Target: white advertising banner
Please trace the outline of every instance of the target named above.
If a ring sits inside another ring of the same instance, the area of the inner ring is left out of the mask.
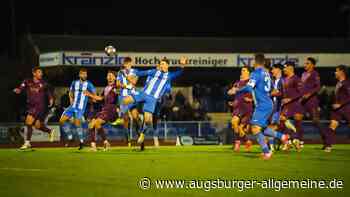
[[[170,60],[170,65],[179,65],[179,61],[182,56],[188,57],[188,67],[240,67],[244,65],[252,66],[254,57],[254,53],[158,53],[154,52],[150,53],[132,52],[119,52],[116,56],[110,57],[103,52],[89,52],[65,51],[63,52],[47,53],[40,55],[40,66],[44,67],[55,66],[97,66],[109,67],[120,66],[125,57],[131,57],[135,66],[141,67],[146,66],[153,66],[159,63],[161,59],[165,57]],[[279,63],[283,64],[287,61],[293,61],[298,67],[303,66],[306,57],[314,57],[317,61],[317,67],[333,67],[340,64],[350,64],[350,54],[346,53],[342,54],[338,53],[337,54],[325,53],[268,53],[264,55],[270,59],[272,64]]]

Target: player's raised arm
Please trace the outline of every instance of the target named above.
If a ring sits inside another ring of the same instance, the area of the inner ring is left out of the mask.
[[[170,73],[170,78],[173,79],[177,78],[179,76],[183,73],[183,69],[188,62],[188,58],[186,57],[181,57],[180,60],[180,67],[181,69]]]

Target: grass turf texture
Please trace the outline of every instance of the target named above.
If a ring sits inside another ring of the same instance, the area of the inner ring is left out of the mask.
[[[337,145],[332,153],[326,153],[320,150],[321,145],[307,145],[301,153],[294,152],[286,153],[279,152],[273,155],[272,160],[264,161],[258,158],[259,150],[255,145],[252,153],[233,153],[231,146],[213,146],[161,147],[157,149],[148,146],[144,152],[124,147],[116,147],[108,152],[89,152],[87,148],[79,152],[74,148],[38,148],[32,151],[21,151],[13,149],[0,149],[0,196],[48,196],[52,197],[81,196],[98,196],[102,197],[115,196],[196,196],[232,196],[232,194],[247,196],[256,196],[260,194],[272,196],[325,196],[329,197],[331,192],[338,196],[349,196],[350,173],[349,169],[350,157],[350,145]],[[261,180],[271,178],[296,180],[309,178],[318,180],[323,179],[330,180],[335,178],[344,181],[343,189],[284,189],[279,192],[269,189],[263,189],[259,188],[249,189],[239,192],[238,188],[232,189],[213,189],[209,191],[203,191],[206,189],[155,189],[154,182],[151,189],[141,190],[138,185],[139,180],[148,176],[151,180],[162,179],[183,179],[188,180],[197,179],[201,180],[214,179],[228,180],[237,179],[243,180],[254,179]]]

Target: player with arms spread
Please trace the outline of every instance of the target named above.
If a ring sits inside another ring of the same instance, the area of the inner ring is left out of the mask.
[[[162,96],[167,92],[172,81],[173,80],[180,75],[183,71],[182,69],[177,71],[173,72],[168,72],[169,64],[169,60],[163,58],[160,63],[159,69],[152,69],[144,71],[139,71],[135,74],[139,77],[148,76],[149,79],[145,86],[143,90],[140,94],[128,96],[123,99],[123,104],[126,105],[133,103],[143,103],[144,119],[145,125],[144,123],[144,128],[140,134],[138,141],[139,144],[142,144],[144,140],[144,132],[150,131],[154,131],[153,124],[153,115],[155,112],[157,103]],[[180,60],[181,69],[187,62],[187,58],[182,57]]]
[[[52,94],[49,89],[47,83],[42,79],[43,73],[40,67],[33,67],[32,72],[33,78],[31,79],[24,80],[19,87],[15,88],[14,91],[17,95],[24,91],[26,92],[27,100],[27,110],[26,115],[25,124],[27,128],[27,134],[26,132],[25,142],[20,149],[24,150],[25,149],[31,148],[30,140],[31,140],[33,130],[33,126],[38,129],[49,134],[49,141],[53,142],[54,138],[54,130],[47,128],[44,122],[48,111],[48,107],[49,107],[53,106],[54,100]],[[49,106],[47,104],[47,99],[49,102]]]

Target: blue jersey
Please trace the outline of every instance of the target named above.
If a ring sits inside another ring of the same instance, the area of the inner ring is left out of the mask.
[[[96,93],[96,90],[93,84],[89,81],[85,81],[83,82],[79,80],[74,80],[76,81],[73,81],[70,87],[70,91],[73,92],[74,98],[74,100],[72,106],[73,108],[78,110],[85,111],[88,100],[88,97],[83,94],[84,91],[88,91],[91,93]]]
[[[144,76],[148,76],[148,78],[146,81],[143,91],[144,94],[151,96],[156,99],[158,99],[162,97],[165,93],[170,91],[171,89],[171,81],[182,73],[182,69],[178,71],[172,72],[163,72],[157,69],[150,69],[152,70],[140,71],[136,72],[136,75],[140,77]]]
[[[238,91],[238,93],[248,92],[252,92],[254,96],[255,102],[255,106],[261,108],[272,108],[272,101],[270,96],[271,86],[271,79],[269,74],[264,68],[260,67],[258,68],[257,68],[251,73],[249,81],[247,85]]]
[[[117,79],[123,86],[126,86],[130,84],[128,80],[127,81],[127,76],[135,75],[136,77],[137,70],[135,69],[126,70],[128,69],[123,69],[118,72]],[[121,88],[120,91],[120,96],[128,96],[136,93],[136,91],[135,87],[134,87],[130,89],[126,88]]]

